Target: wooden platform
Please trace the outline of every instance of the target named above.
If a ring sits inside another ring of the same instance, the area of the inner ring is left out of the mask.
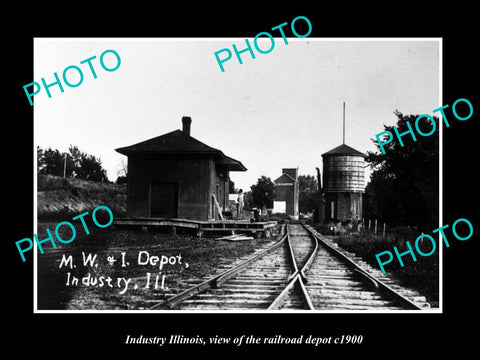
[[[202,237],[204,232],[229,232],[233,234],[237,232],[258,234],[269,237],[276,227],[278,221],[256,222],[253,223],[246,220],[228,220],[206,221],[202,221],[186,219],[166,218],[121,218],[119,219],[114,219],[113,225],[122,226],[134,226],[143,228],[144,230],[148,230],[148,227],[171,227],[175,232],[175,228],[197,229],[197,236]]]

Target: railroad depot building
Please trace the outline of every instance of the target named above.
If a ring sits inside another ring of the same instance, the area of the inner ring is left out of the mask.
[[[128,157],[127,206],[127,217],[132,218],[176,218],[206,221],[218,219],[221,212],[227,209],[230,177],[230,171],[243,171],[247,170],[241,162],[227,156],[221,151],[204,144],[190,135],[192,118],[183,116],[182,120],[183,128],[136,144],[116,149],[116,151]]]
[[[273,213],[284,213],[288,215],[294,220],[298,220],[299,216],[299,193],[298,172],[298,168],[283,168],[281,176],[274,180],[274,187],[275,195]]]
[[[365,154],[358,151],[347,145],[343,144],[323,154],[322,153],[323,165],[323,193],[325,197],[323,216],[326,223],[350,223],[362,220],[362,200],[365,189],[364,173],[365,163]]]

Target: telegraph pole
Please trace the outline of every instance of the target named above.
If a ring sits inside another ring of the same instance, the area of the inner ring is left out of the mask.
[[[66,164],[67,154],[65,154],[64,162],[64,166],[63,179],[67,178],[66,177]]]
[[[343,144],[345,144],[345,102],[343,102]]]

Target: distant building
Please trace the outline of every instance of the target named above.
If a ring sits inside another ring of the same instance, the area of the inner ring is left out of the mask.
[[[191,125],[191,117],[182,117],[183,130],[178,130],[129,146],[116,149],[116,151],[128,157],[127,208],[127,216],[133,218],[180,218],[198,220],[209,220],[218,219],[222,210],[226,210],[228,205],[229,182],[230,171],[247,171],[241,162],[227,156],[221,151],[204,144],[190,135]]]
[[[323,154],[323,193],[325,197],[325,207],[323,215],[325,222],[335,222],[350,223],[354,221],[361,221],[362,217],[362,200],[365,190],[364,169],[365,167],[364,154],[344,144],[343,144]]]
[[[273,213],[285,213],[291,216],[292,219],[298,220],[299,216],[299,193],[298,172],[298,168],[284,168],[282,171],[282,175],[274,181],[275,191],[275,195]]]

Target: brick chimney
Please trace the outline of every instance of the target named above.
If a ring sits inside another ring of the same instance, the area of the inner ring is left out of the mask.
[[[192,120],[191,117],[185,116],[183,118],[182,116],[183,131],[186,135],[190,136],[191,124]]]

